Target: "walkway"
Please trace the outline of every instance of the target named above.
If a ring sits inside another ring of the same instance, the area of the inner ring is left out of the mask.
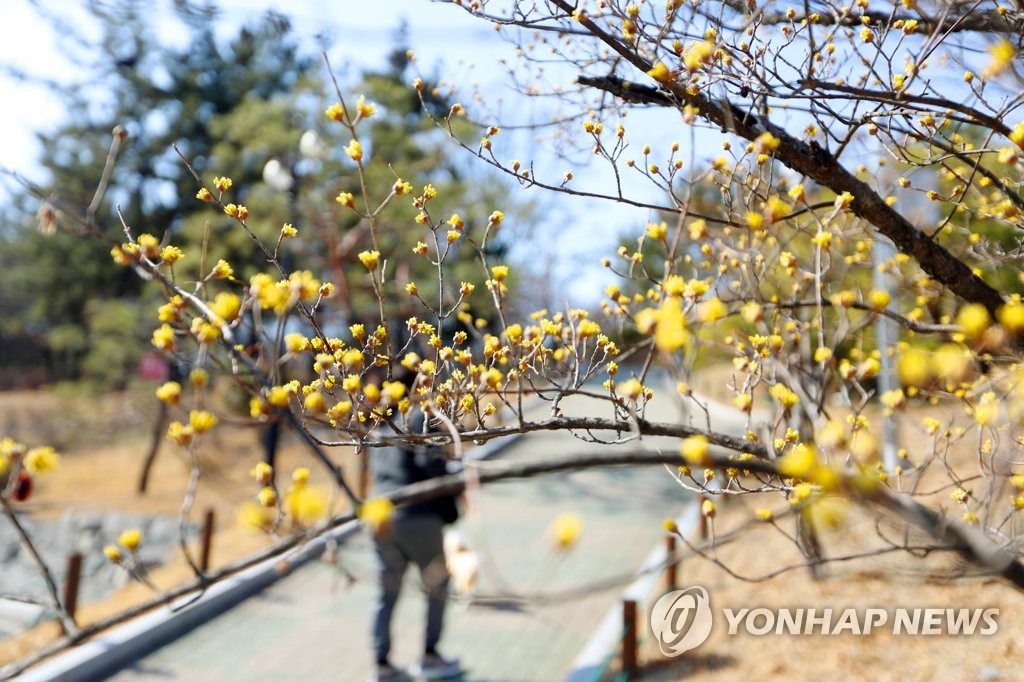
[[[661,520],[678,514],[685,501],[683,492],[660,466],[570,473],[531,480],[492,484],[482,491],[480,515],[459,522],[484,561],[478,591],[483,602],[467,609],[454,603],[450,608],[441,651],[460,658],[468,671],[465,680],[553,682],[564,678],[574,660],[632,573],[663,535]],[[339,548],[335,566],[322,559],[311,562],[258,595],[118,673],[113,680],[188,680],[192,682],[333,681],[366,680],[372,671],[367,619],[375,587],[368,538],[357,532]],[[416,658],[421,647],[424,606],[414,570],[409,572],[394,623],[394,663],[408,667]],[[536,460],[553,453],[581,452],[607,446],[592,446],[563,433],[536,433],[523,438],[500,455],[502,461]],[[578,544],[568,552],[554,551],[548,530],[552,520],[562,512],[578,513],[585,525]],[[521,599],[537,593],[556,595],[583,587],[582,596],[549,600]],[[620,584],[592,590],[585,586],[616,576],[627,577]],[[659,420],[673,419],[670,408],[647,416]],[[586,409],[577,403],[564,409],[569,414]],[[660,445],[675,449],[673,440]]]

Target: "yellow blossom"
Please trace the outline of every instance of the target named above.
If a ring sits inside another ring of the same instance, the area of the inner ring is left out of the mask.
[[[897,372],[902,384],[906,386],[924,387],[930,379],[929,360],[928,354],[924,350],[914,347],[910,347],[899,354],[897,361]]]
[[[220,292],[216,296],[213,302],[210,303],[210,307],[213,313],[222,320],[226,322],[230,322],[236,318],[240,310],[241,304],[241,298],[232,292]]]
[[[358,374],[348,374],[342,381],[342,387],[344,391],[351,394],[355,394],[359,392],[361,385],[361,380]]]
[[[390,500],[383,498],[373,498],[366,501],[359,507],[358,514],[359,519],[375,534],[380,534],[385,532],[394,514],[394,505]]]
[[[138,236],[137,243],[142,254],[148,258],[155,258],[158,252],[159,241],[153,234],[144,233]]]
[[[258,482],[264,485],[270,483],[273,479],[273,467],[265,462],[258,462],[249,472],[250,476],[254,477]]]
[[[208,411],[202,410],[191,410],[189,416],[189,424],[194,433],[203,433],[213,428],[218,422],[217,417]]]
[[[352,407],[352,402],[348,400],[341,401],[332,406],[327,412],[328,417],[336,421],[343,420],[350,414]]]
[[[168,245],[161,250],[160,254],[162,262],[168,265],[173,265],[184,258],[184,253],[178,246]]]
[[[667,225],[664,221],[660,223],[649,223],[645,229],[645,235],[650,238],[662,241],[666,240],[667,232]]]
[[[24,467],[31,475],[41,475],[49,473],[56,470],[59,464],[60,456],[52,446],[40,446],[28,450],[24,457],[23,462]]]
[[[831,495],[819,497],[811,502],[809,508],[810,520],[813,525],[819,527],[837,528],[842,524],[848,512],[849,503],[845,499]]]
[[[671,71],[663,62],[658,61],[653,68],[647,71],[647,75],[660,82],[668,82],[671,78]]]
[[[167,324],[163,324],[154,331],[152,337],[151,342],[154,347],[160,350],[167,351],[173,351],[176,345],[174,328]]]
[[[188,378],[189,382],[193,388],[200,389],[205,388],[209,383],[209,374],[203,367],[198,367],[190,371]]]
[[[583,524],[582,519],[579,515],[570,513],[563,513],[554,519],[551,526],[551,532],[557,548],[562,549],[566,549],[573,545],[578,539],[583,529]]]
[[[168,425],[167,434],[168,438],[181,446],[187,446],[192,442],[194,433],[192,428],[177,421],[173,421]]]
[[[329,504],[329,497],[327,493],[320,489],[301,484],[292,486],[285,496],[283,507],[286,514],[298,525],[304,527],[309,527],[321,520],[326,515]]]
[[[755,231],[761,230],[764,226],[764,218],[763,214],[758,212],[748,211],[745,217],[747,227]]]
[[[407,389],[403,383],[398,381],[385,381],[382,386],[384,395],[388,398],[389,401],[396,403],[404,397]]]
[[[587,319],[580,322],[577,329],[577,336],[580,338],[586,338],[597,335],[601,333],[600,325],[592,320]]]
[[[224,207],[224,213],[240,221],[245,221],[249,216],[249,212],[246,206],[238,204],[230,203]]]
[[[309,339],[304,335],[298,332],[294,332],[285,335],[285,347],[289,353],[300,353],[309,350],[310,346]]]
[[[619,392],[624,396],[634,401],[638,399],[643,395],[644,389],[643,385],[635,378],[630,378],[619,387]]]
[[[346,153],[353,161],[360,162],[363,157],[363,149],[361,143],[356,139],[352,139],[349,144],[343,148]]]
[[[798,396],[786,386],[782,384],[775,384],[768,390],[772,398],[784,408],[789,408],[795,405],[799,402]]]
[[[710,465],[712,462],[709,456],[709,442],[706,436],[700,434],[690,436],[683,440],[680,446],[680,453],[682,457],[689,465],[696,466],[703,466]]]
[[[232,266],[226,261],[220,258],[211,272],[211,277],[219,279],[232,279],[234,274]]]
[[[327,410],[325,395],[318,391],[314,391],[305,396],[304,405],[304,409],[308,412],[319,413],[323,413]]]
[[[1000,408],[1000,402],[998,401],[994,392],[990,391],[982,395],[979,401],[974,407],[974,418],[977,423],[983,425],[991,425],[995,421],[999,414]]]
[[[991,319],[987,310],[983,304],[974,303],[963,306],[958,312],[956,319],[957,326],[960,326],[966,336],[970,339],[975,339],[985,332],[991,323]]]
[[[181,387],[180,383],[173,381],[168,381],[161,385],[156,391],[156,397],[163,402],[172,405],[176,404],[180,401],[181,391]]]
[[[702,41],[695,41],[690,44],[684,52],[683,57],[683,61],[688,71],[693,72],[697,71],[703,64],[710,62],[714,52],[714,42],[707,40]]]
[[[263,486],[257,494],[257,498],[260,504],[264,507],[274,507],[277,503],[277,494],[273,487],[269,486]]]
[[[888,409],[893,410],[902,409],[906,403],[906,397],[902,389],[894,389],[883,393],[882,393],[878,400]]]
[[[136,552],[141,541],[142,535],[140,530],[136,528],[123,531],[118,538],[118,544],[119,544],[130,552]]]
[[[723,318],[728,314],[729,310],[727,305],[716,296],[698,305],[697,312],[697,317],[699,321],[707,323],[713,322]]]
[[[888,305],[891,299],[891,295],[886,291],[882,290],[872,289],[867,296],[867,302],[872,309],[878,311],[884,310]]]
[[[363,265],[369,270],[372,271],[376,269],[379,262],[380,255],[379,251],[372,250],[370,251],[363,251],[358,254],[358,258]]]
[[[357,107],[358,117],[363,118],[370,118],[375,112],[375,104],[366,102],[365,96],[360,95],[357,101]]]
[[[1000,74],[1007,69],[1016,57],[1017,53],[1017,49],[1010,41],[1005,38],[1001,38],[988,49],[991,56],[991,60],[984,70],[984,77],[989,78]]]
[[[1024,305],[1020,302],[1014,302],[1001,306],[997,311],[997,318],[1002,326],[1009,331],[1013,333],[1019,333],[1024,331]]]
[[[346,112],[341,103],[335,103],[325,110],[325,114],[331,119],[342,123],[346,118]]]
[[[273,526],[276,520],[276,514],[274,510],[259,504],[250,501],[242,504],[239,510],[238,519],[240,525],[245,528],[249,528],[254,527],[266,531],[270,530]]]

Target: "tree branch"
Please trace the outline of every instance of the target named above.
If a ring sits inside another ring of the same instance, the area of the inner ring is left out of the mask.
[[[627,95],[630,101],[679,108],[683,102],[697,106],[702,117],[749,141],[755,141],[762,133],[769,132],[781,142],[773,156],[785,165],[839,195],[846,191],[853,196],[850,206],[852,212],[870,223],[893,242],[900,251],[913,257],[927,274],[966,301],[980,303],[994,313],[1003,303],[1000,293],[974,274],[966,264],[913,225],[864,182],[859,180],[843,166],[833,154],[813,141],[808,143],[794,137],[777,125],[760,119],[725,99],[714,101],[702,94],[689,94],[683,86],[673,83],[664,84],[671,94],[611,77],[581,77],[577,82],[619,96]],[[639,68],[652,67],[643,60]]]

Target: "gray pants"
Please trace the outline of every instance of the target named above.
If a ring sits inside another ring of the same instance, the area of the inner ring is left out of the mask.
[[[443,548],[443,523],[440,517],[431,515],[416,515],[392,520],[388,538],[374,538],[374,544],[378,578],[378,592],[373,614],[372,627],[373,645],[377,663],[386,661],[391,648],[391,622],[394,609],[400,593],[404,575],[409,562],[416,563],[428,601],[424,652],[434,652],[441,635],[449,575],[446,567]]]

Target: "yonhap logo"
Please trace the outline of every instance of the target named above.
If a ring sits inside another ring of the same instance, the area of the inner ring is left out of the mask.
[[[862,608],[804,607],[758,608],[745,607],[740,609],[720,608],[725,626],[721,633],[728,636],[746,635],[833,636],[868,636],[880,631],[892,636],[918,636],[939,635],[962,636],[991,636],[998,633],[1000,609],[996,608]],[[669,592],[656,601],[650,613],[650,625],[663,656],[674,657],[696,648],[708,640],[714,619],[707,590],[700,586],[692,586],[685,589]]]
[[[667,656],[677,656],[702,644],[708,637],[712,629],[713,619],[708,592],[701,586],[693,586],[683,590],[678,590],[667,593],[654,604],[650,616],[650,624],[662,653]]]

